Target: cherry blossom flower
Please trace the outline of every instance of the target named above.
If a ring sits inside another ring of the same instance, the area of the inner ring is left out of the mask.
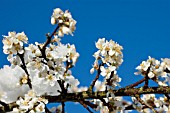
[[[16,101],[19,96],[23,96],[29,89],[28,85],[24,83],[27,83],[23,81],[22,82],[22,78],[26,75],[24,71],[18,66],[16,66],[16,67],[12,69],[12,68],[8,66],[3,66],[5,67],[0,70],[1,75],[0,73],[0,90],[1,94],[0,96],[0,100],[6,103],[10,103]]]
[[[19,112],[20,111],[24,113],[25,112],[31,111],[31,113],[44,112],[45,110],[45,104],[49,103],[48,102],[47,100],[40,97],[36,96],[36,93],[32,90],[30,90],[26,95],[25,93],[24,97],[20,97],[19,100],[18,99],[16,103],[19,107],[14,108],[13,111],[17,111],[17,108]]]
[[[98,91],[105,91],[106,87],[105,83],[98,80],[95,82],[95,86],[94,86],[97,92]]]
[[[158,83],[161,86],[167,86],[169,82],[169,74],[167,72],[169,63],[169,59],[165,58],[166,59],[162,59],[162,62],[159,61],[154,58],[152,58],[149,56],[148,60],[144,61],[142,61],[142,62],[139,66],[138,65],[136,69],[139,71],[134,73],[137,75],[139,75],[140,74],[144,76],[148,76],[151,79],[155,78],[154,79],[154,81]]]
[[[59,37],[63,37],[65,33],[66,34],[68,35],[69,34],[73,35],[72,32],[74,32],[76,28],[76,26],[75,28],[76,22],[72,17],[71,13],[67,10],[64,12],[59,8],[55,8],[57,9],[54,9],[53,14],[51,18],[51,24],[56,25],[54,24],[58,24],[59,25],[59,29],[58,33],[57,33]]]
[[[8,32],[8,36],[5,36],[3,35],[4,38],[2,42],[3,42],[4,46],[3,47],[3,52],[6,54],[17,54],[17,53],[21,54],[25,51],[23,49],[23,45],[25,42],[26,44],[28,39],[24,32],[19,33],[13,32]]]

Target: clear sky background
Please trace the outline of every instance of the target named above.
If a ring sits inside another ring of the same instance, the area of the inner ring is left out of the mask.
[[[60,7],[63,10],[69,9],[72,14],[74,19],[77,20],[77,29],[74,34],[74,37],[70,36],[64,37],[62,41],[64,43],[68,43],[75,44],[77,51],[81,54],[76,65],[73,70],[73,75],[80,80],[82,86],[88,86],[91,82],[95,76],[94,75],[90,75],[89,71],[92,66],[94,59],[91,55],[96,51],[95,46],[95,42],[100,38],[104,37],[109,40],[111,39],[117,42],[123,46],[124,62],[119,68],[118,73],[122,78],[122,82],[120,83],[122,87],[141,79],[141,76],[135,76],[134,74],[136,66],[140,64],[142,60],[146,60],[149,56],[154,57],[158,59],[163,58],[170,58],[170,0],[0,0],[0,35],[6,35],[8,31],[25,32],[29,39],[29,43],[39,42],[43,42],[46,40],[45,33],[52,32],[55,27],[50,24],[50,18],[52,14],[54,8]],[[82,106],[68,103],[65,110],[69,113],[89,113]],[[2,49],[2,43],[0,43],[0,67],[6,64],[9,64],[6,59],[6,55],[3,54]],[[2,40],[2,36],[0,38]]]

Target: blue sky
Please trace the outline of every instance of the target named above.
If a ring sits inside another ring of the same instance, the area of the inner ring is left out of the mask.
[[[64,10],[69,9],[72,14],[74,19],[77,20],[77,29],[74,34],[74,37],[70,36],[64,37],[62,41],[64,43],[68,43],[75,44],[77,51],[81,54],[76,65],[73,70],[73,73],[79,80],[83,86],[90,84],[95,75],[90,75],[89,71],[94,60],[92,54],[96,51],[95,46],[95,42],[100,38],[104,37],[109,40],[110,39],[114,40],[124,47],[123,53],[124,55],[124,61],[122,65],[119,69],[118,73],[122,78],[122,82],[120,83],[122,87],[141,79],[141,77],[133,74],[135,71],[135,67],[140,64],[141,60],[146,60],[149,56],[154,57],[158,59],[163,58],[170,58],[170,6],[170,0],[0,0],[0,35],[6,35],[8,31],[25,32],[29,39],[29,43],[40,42],[44,42],[46,38],[45,34],[53,31],[54,27],[50,23],[50,18],[52,14],[53,9],[58,7]],[[88,113],[83,107],[68,103],[65,109],[70,113],[80,112],[83,113]],[[2,49],[2,43],[0,43],[0,50],[1,60],[0,67],[3,67],[4,64],[9,64],[6,59],[6,55],[3,54]],[[2,36],[0,37],[2,41]]]

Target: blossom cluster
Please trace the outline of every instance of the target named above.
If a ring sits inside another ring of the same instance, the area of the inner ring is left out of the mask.
[[[19,66],[17,66],[14,68],[8,67],[10,66],[5,65],[3,69],[0,70],[0,96],[0,100],[6,103],[11,103],[15,101],[16,101],[19,96],[23,96],[29,89],[28,85],[27,85],[25,80],[23,79],[26,74],[25,73]]]
[[[41,44],[37,43],[35,45],[31,44],[27,47],[23,48],[25,49],[24,56],[24,62],[26,66],[27,70],[29,74],[29,78],[30,78],[32,82],[31,83],[34,91],[36,91],[36,94],[40,95],[44,94],[53,95],[59,95],[60,87],[58,83],[58,80],[64,80],[65,82],[65,86],[66,88],[67,84],[70,86],[68,90],[71,91],[75,91],[75,89],[79,90],[77,86],[79,85],[79,81],[72,76],[71,71],[66,69],[67,68],[65,64],[66,61],[70,66],[76,65],[75,64],[79,55],[76,51],[75,46],[69,44],[65,45],[61,43],[58,45],[51,44],[46,50],[46,56],[48,59],[48,61],[45,61],[44,58],[41,58],[41,52],[38,46]],[[11,57],[9,61],[11,62],[12,66],[11,68],[19,65],[19,67],[22,63],[20,58],[17,54],[16,56]],[[26,82],[24,83],[27,83],[28,77],[27,73],[23,76],[22,76]],[[23,71],[18,71],[20,72],[24,71],[21,69]],[[12,71],[11,74],[13,73]]]
[[[105,40],[105,38],[100,39],[99,37],[99,39],[96,43],[97,50],[98,49],[99,49],[98,51],[94,53],[94,56],[96,60],[101,59],[103,63],[105,63],[109,66],[115,66],[116,68],[120,66],[122,64],[123,60],[123,58],[122,60],[123,56],[122,51],[123,47],[119,45],[119,44],[112,40],[109,41]]]
[[[96,43],[96,47],[98,50],[98,51],[94,53],[95,60],[93,66],[91,70],[90,69],[91,74],[94,73],[94,70],[98,71],[98,74],[102,75],[104,77],[103,81],[98,80],[96,81],[94,86],[96,91],[106,91],[107,89],[108,93],[107,91],[108,98],[106,98],[102,101],[99,99],[93,99],[94,103],[98,105],[98,108],[95,110],[100,110],[101,113],[109,113],[113,111],[116,113],[119,112],[123,111],[125,108],[125,104],[123,108],[123,104],[124,102],[122,97],[115,97],[111,90],[115,89],[116,86],[119,86],[118,82],[122,81],[121,80],[121,78],[117,75],[117,71],[118,67],[122,64],[123,61],[122,46],[112,40],[108,41],[104,38],[100,38]],[[106,102],[103,102],[104,101]]]
[[[13,112],[18,113],[18,112],[21,113],[27,113],[25,112],[34,113],[40,113],[45,112],[45,104],[49,103],[47,102],[49,101],[40,97],[37,97],[34,91],[30,90],[27,94],[26,93],[22,99],[22,97],[18,98],[20,99],[16,101],[16,104],[20,107],[13,108]]]
[[[142,74],[144,76],[148,76],[150,80],[151,79],[154,80],[156,82],[160,85],[162,86],[166,86],[169,85],[170,81],[169,78],[170,74],[169,76],[170,68],[170,59],[166,58],[165,59],[161,59],[161,61],[154,59],[156,58],[151,58],[150,55],[147,61],[144,61],[138,66],[135,68],[139,71],[134,73],[137,75]]]
[[[167,97],[165,95],[164,97],[160,96],[158,99],[155,95],[156,94],[143,94],[141,98],[143,102],[149,105],[157,108],[157,111],[159,111],[159,113],[164,112],[169,112],[170,104],[170,102],[169,102]],[[147,106],[142,104],[134,97],[132,97],[133,106],[137,111],[142,112],[150,112],[152,111],[148,108],[145,107]]]
[[[140,112],[150,112],[144,107],[153,106],[159,109],[160,112],[169,111],[170,103],[168,99],[170,95],[165,95],[165,97],[161,97],[157,98],[154,94],[143,94],[141,100],[145,103],[145,105],[135,97],[132,97],[132,104],[124,100],[123,101],[123,97],[115,97],[114,90],[120,85],[117,83],[121,82],[121,78],[117,75],[117,70],[123,61],[123,52],[122,54],[123,47],[114,41],[112,40],[109,41],[104,38],[100,38],[95,44],[98,50],[93,55],[95,59],[93,66],[90,71],[92,75],[96,70],[97,75],[92,84],[92,91],[90,87],[78,87],[80,83],[72,74],[71,68],[75,66],[78,59],[79,55],[74,44],[62,44],[61,39],[64,35],[72,35],[76,28],[76,21],[72,17],[71,13],[67,10],[63,11],[59,8],[55,8],[51,17],[51,24],[53,25],[57,24],[57,27],[51,35],[47,35],[47,41],[44,43],[27,44],[28,39],[24,32],[18,33],[14,32],[8,32],[7,36],[3,35],[3,52],[8,55],[7,60],[12,64],[9,66],[5,65],[0,71],[0,102],[8,104],[15,104],[12,113],[37,113],[46,112],[47,108],[48,100],[43,97],[62,95],[62,97],[66,93],[74,93],[88,91],[84,93],[93,93],[93,86],[95,89],[95,91],[104,91],[106,96],[103,98],[87,100],[77,98],[77,101],[82,101],[92,106],[97,106],[95,110],[100,110],[101,113],[117,113],[119,112],[124,113],[127,107],[131,106]],[[170,83],[170,59],[166,58],[160,61],[153,58],[149,57],[149,59],[143,62],[135,68],[139,71],[134,74],[138,75],[140,74],[149,79],[155,81],[158,85],[163,86],[168,86]],[[64,106],[59,105],[57,108],[53,108],[48,111],[55,112],[62,112]],[[103,78],[103,81],[98,80],[100,74]],[[84,106],[86,109],[87,107],[85,104]],[[137,96],[135,95],[129,95],[132,96]]]
[[[122,78],[118,77],[116,69],[121,65],[123,61],[122,46],[121,46],[117,43],[112,40],[108,41],[104,38],[100,39],[96,42],[96,46],[98,50],[99,49],[98,51],[94,53],[95,60],[93,66],[93,67],[90,71],[92,74],[94,71],[95,70],[100,70],[101,73],[100,74],[104,77],[104,81],[103,81],[102,85],[108,85],[114,87],[118,86],[118,84],[116,84],[122,80],[120,79]],[[102,86],[100,87],[105,87],[103,86]]]
[[[131,111],[130,110],[124,111],[125,109],[130,103],[127,102],[123,100],[123,97],[117,97],[111,96],[113,97],[104,98],[102,102],[100,99],[94,99],[93,102],[94,103],[99,106],[95,109],[98,110],[100,110],[100,113],[125,113],[123,112],[127,113]]]
[[[23,45],[25,42],[26,44],[28,39],[24,32],[19,33],[13,32],[8,32],[8,36],[2,36],[4,37],[3,41],[2,41],[4,45],[3,48],[3,52],[6,54],[15,54],[20,53],[21,55],[24,51],[23,50]]]
[[[54,10],[52,17],[52,24],[58,24],[58,31],[56,31],[57,35],[55,33],[54,37],[50,43],[45,49],[45,56],[43,56],[43,49],[42,49],[45,44],[42,44],[37,42],[34,44],[29,44],[26,46],[23,44],[27,44],[28,39],[24,32],[19,33],[13,32],[8,32],[8,36],[4,36],[3,43],[4,44],[3,48],[3,52],[8,55],[8,60],[11,64],[11,66],[4,66],[0,71],[0,101],[7,103],[11,103],[15,102],[19,106],[13,109],[13,112],[20,112],[22,113],[27,112],[31,113],[38,112],[45,112],[45,104],[47,104],[47,100],[42,99],[41,96],[47,95],[54,96],[60,95],[64,89],[69,93],[73,92],[86,91],[88,87],[77,87],[80,83],[72,74],[70,68],[74,67],[80,54],[76,50],[75,45],[67,44],[62,44],[57,36],[62,36],[65,34],[71,34],[75,30],[75,26],[76,22],[68,11],[63,12],[61,9],[58,8]]]
[[[63,61],[61,62],[66,62],[66,61],[72,64],[72,65],[76,65],[75,64],[79,56],[79,53],[77,52],[76,51],[75,45],[65,44],[67,45],[65,45],[61,43],[60,43],[56,46],[57,45],[52,45],[52,43],[48,49],[46,49],[46,54],[47,58],[54,61],[59,60]]]
[[[68,35],[69,34],[73,35],[72,32],[74,32],[76,28],[76,26],[75,28],[76,22],[72,17],[71,13],[67,10],[64,12],[59,8],[55,8],[57,9],[54,9],[53,14],[51,18],[51,24],[58,24],[60,28],[59,29],[58,33],[57,34],[59,37],[63,37],[65,33],[66,34]]]

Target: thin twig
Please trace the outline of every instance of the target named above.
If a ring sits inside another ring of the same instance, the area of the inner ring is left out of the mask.
[[[88,112],[89,110],[89,113],[93,113],[85,103],[81,100],[79,102],[83,107],[87,109]]]
[[[65,103],[64,102],[60,103],[62,104],[62,113],[65,113]]]
[[[97,108],[99,106],[88,101],[84,101],[86,100],[82,101],[87,105],[93,109]]]
[[[62,98],[65,98],[67,94],[67,89],[64,88],[64,81],[60,80],[58,80],[59,86],[60,84]],[[61,102],[62,106],[62,113],[65,113],[65,103],[63,102]]]
[[[114,71],[112,71],[109,78],[105,81],[107,81],[107,85],[111,86],[112,85],[112,81],[111,80],[114,75]]]
[[[97,71],[96,77],[95,78],[92,82],[91,85],[90,85],[88,90],[91,91],[93,91],[94,86],[99,77],[99,76],[101,72],[100,67],[104,65],[102,62],[99,66],[99,67]]]
[[[71,63],[67,61],[66,62],[66,70],[64,72],[63,76],[66,76],[66,72],[67,73],[69,69],[73,67],[72,63]]]
[[[50,111],[45,104],[45,113],[53,113],[51,112]]]
[[[32,87],[31,80],[29,76],[30,76],[27,70],[27,69],[24,59],[24,52],[23,54],[19,54],[18,52],[17,56],[18,55],[22,63],[21,68],[24,70],[28,77],[28,82],[27,83],[30,89],[32,89]]]
[[[0,106],[1,104],[4,108],[8,108],[9,107],[8,104],[4,103],[5,102],[0,101]],[[1,111],[0,109],[1,112],[5,110],[3,110]]]
[[[47,34],[47,39],[43,47],[42,46],[42,50],[46,50],[45,49],[48,45],[49,44],[50,44],[52,38],[55,34],[56,32],[59,28],[59,27],[58,25],[50,36],[48,35]]]
[[[149,78],[147,74],[145,77],[145,83],[144,87],[147,88],[149,84]]]
[[[110,112],[113,111],[113,105],[112,105],[108,102],[107,104],[106,101],[105,102],[104,98],[100,98],[100,99],[103,103],[104,106],[107,106]]]
[[[167,94],[164,95],[166,96],[168,100],[170,100],[170,96]]]
[[[149,68],[147,70],[144,74],[145,76],[145,83],[144,88],[148,88],[149,84],[149,79],[148,75],[151,67],[147,67]],[[151,66],[151,64],[149,65]]]
[[[167,73],[170,73],[170,69],[169,71],[167,67],[164,71]]]
[[[3,105],[1,106],[0,107],[0,113],[2,112],[6,113],[7,112],[9,112],[13,110],[13,108],[17,107],[19,106],[15,103],[17,102],[14,102],[9,104],[3,103],[5,102],[0,101],[0,105]],[[6,112],[4,112],[4,111],[5,111]]]
[[[59,29],[59,25],[58,25],[50,36],[48,34],[46,35],[47,39],[45,43],[42,48],[39,46],[38,46],[41,52],[43,58],[47,61],[49,60],[46,58],[46,56],[45,51],[47,46],[49,45],[47,44],[50,44],[52,38],[55,34],[58,29]]]
[[[132,84],[125,87],[126,88],[131,88],[135,87],[144,82],[146,78],[144,78]]]

